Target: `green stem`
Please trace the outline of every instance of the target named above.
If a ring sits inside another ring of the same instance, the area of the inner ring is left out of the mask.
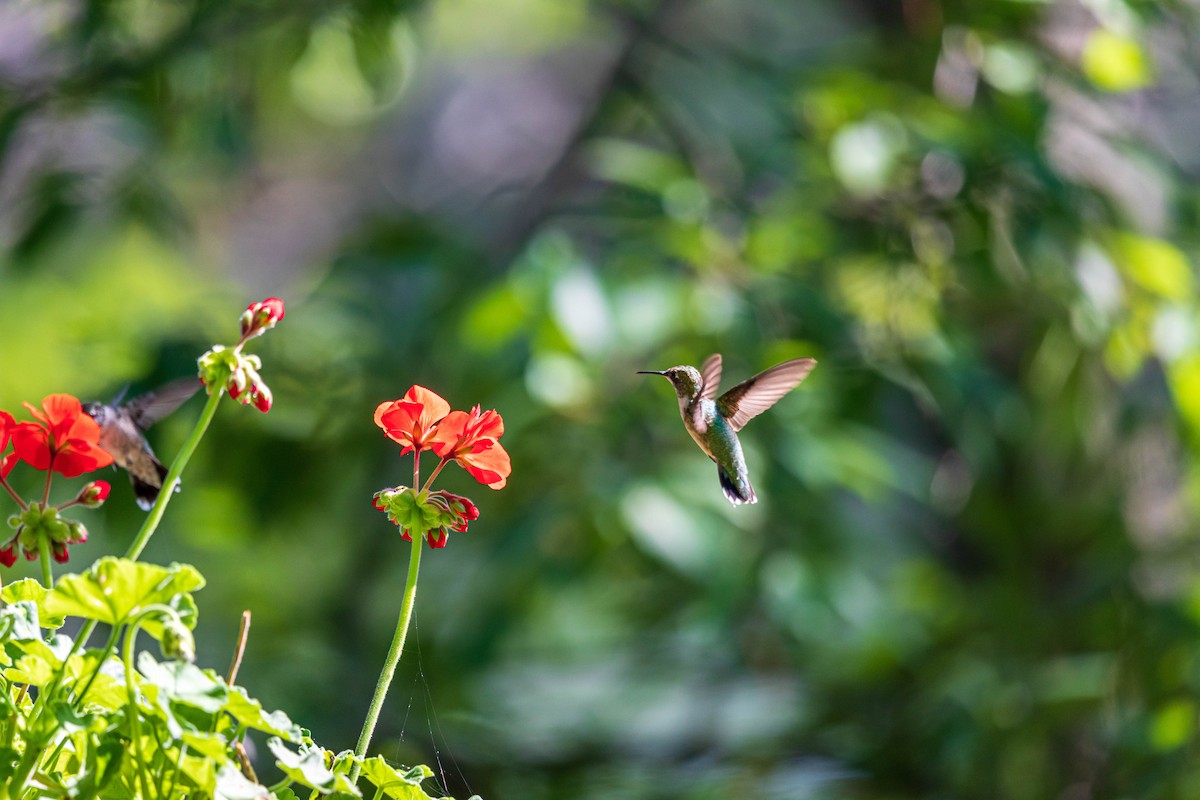
[[[128,700],[128,709],[130,729],[130,747],[141,784],[143,798],[150,799],[149,783],[144,764],[140,755],[140,710],[137,700],[137,688],[134,680],[133,655],[135,640],[141,624],[140,620],[129,626],[126,636],[126,641],[123,653],[123,661]]]
[[[355,756],[359,760],[364,759],[389,687],[402,652],[414,605],[419,567],[424,538],[423,533],[414,530],[407,580],[405,588],[397,627],[388,653],[355,750]],[[349,778],[352,784],[356,783],[360,772],[360,765],[356,762],[352,768]]]
[[[133,757],[133,762],[137,765],[139,780],[141,784],[143,799],[150,800],[149,779],[147,772],[147,766],[140,754],[140,710],[137,700],[137,688],[134,678],[133,658],[136,638],[145,620],[150,616],[156,614],[177,618],[176,610],[161,604],[155,604],[146,607],[129,623],[122,656],[128,701],[130,732],[130,747]]]
[[[120,626],[113,626],[107,643],[99,659],[95,668],[82,689],[76,693],[76,701],[81,709],[85,698],[88,691],[100,673],[102,668],[115,648],[119,637],[120,630]],[[82,639],[81,636],[76,642],[77,646]]]
[[[214,416],[224,390],[219,388],[211,394],[192,432],[179,451],[164,480],[164,484],[155,503],[138,533],[125,555],[126,559],[137,560],[162,519],[166,507],[174,493],[174,489],[182,472],[206,431]]]
[[[38,546],[39,558],[41,562],[41,566],[43,582],[47,590],[53,589],[53,579],[51,561],[51,548],[48,536],[43,535],[39,537]]]

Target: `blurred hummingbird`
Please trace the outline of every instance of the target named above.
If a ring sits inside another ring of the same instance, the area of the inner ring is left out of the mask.
[[[676,366],[663,371],[641,371],[637,374],[658,374],[670,380],[676,392],[685,428],[699,446],[717,466],[719,479],[723,492],[732,504],[756,503],[757,498],[749,480],[747,467],[737,433],[749,420],[768,409],[805,379],[817,362],[810,358],[790,360],[772,367],[736,385],[717,398],[722,369],[721,354],[713,354],[703,364],[700,371],[690,366]]]
[[[115,465],[123,468],[128,472],[139,508],[150,510],[159,494],[168,470],[155,456],[144,434],[149,427],[174,411],[200,389],[202,384],[196,376],[174,381],[122,404],[124,389],[110,405],[96,402],[84,403],[83,410],[96,421],[101,429],[100,445],[113,456]]]

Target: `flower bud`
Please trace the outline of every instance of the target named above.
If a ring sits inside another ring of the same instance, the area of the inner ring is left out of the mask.
[[[88,532],[85,526],[77,521],[71,520],[66,523],[69,532],[66,544],[77,544],[86,542],[88,538]]]
[[[16,540],[14,539],[7,544],[4,548],[0,549],[0,562],[6,567],[12,567],[16,562],[18,557]]]
[[[95,508],[100,506],[107,498],[111,488],[108,482],[101,480],[96,480],[85,485],[81,490],[77,498],[77,502],[89,508]]]
[[[38,551],[35,549],[25,549],[24,554],[27,561],[32,561],[38,559]]]
[[[284,317],[286,311],[282,299],[272,297],[258,302],[252,303],[243,314],[241,318],[241,330],[243,340],[260,335],[271,328]]]
[[[272,406],[273,398],[270,390],[265,383],[260,382],[255,384],[251,388],[251,399],[254,406],[259,410],[264,413],[268,412]]]
[[[195,660],[195,645],[193,633],[175,617],[171,615],[163,623],[160,647],[164,657],[182,660],[190,663]]]
[[[55,542],[52,546],[52,552],[54,560],[59,563],[66,563],[69,557],[66,544],[58,542]]]

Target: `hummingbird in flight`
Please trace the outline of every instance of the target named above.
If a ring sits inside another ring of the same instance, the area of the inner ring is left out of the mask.
[[[734,386],[717,397],[722,371],[722,356],[714,353],[703,364],[700,370],[690,366],[677,366],[661,371],[641,371],[637,374],[660,374],[671,381],[677,395],[681,415],[686,429],[696,443],[717,466],[720,484],[726,497],[734,505],[754,503],[758,500],[750,482],[742,449],[737,434],[749,420],[768,409],[805,379],[818,362],[810,358],[793,359],[774,366]]]
[[[137,503],[144,510],[150,510],[159,494],[168,470],[155,456],[144,434],[149,427],[174,411],[203,386],[197,376],[174,381],[122,404],[124,389],[110,405],[97,402],[84,403],[83,410],[97,422],[101,430],[100,445],[113,456],[114,465],[125,469],[129,475]]]

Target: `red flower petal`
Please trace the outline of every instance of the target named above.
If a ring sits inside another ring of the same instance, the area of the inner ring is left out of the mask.
[[[402,399],[381,404],[377,407],[374,417],[376,424],[384,430],[385,435],[403,446],[403,452],[413,449],[422,450],[428,449],[428,443],[435,429],[450,410],[449,404],[438,394],[415,384],[406,393]]]

